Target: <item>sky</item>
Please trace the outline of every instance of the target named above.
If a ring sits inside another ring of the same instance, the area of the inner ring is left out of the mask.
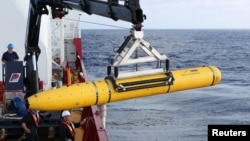
[[[143,23],[143,28],[146,29],[250,29],[250,0],[140,0],[140,4],[143,11],[147,18]],[[131,28],[132,24],[128,22],[118,21],[114,21],[111,19],[93,15],[88,15],[83,12],[81,19],[81,27],[90,29],[103,28]]]

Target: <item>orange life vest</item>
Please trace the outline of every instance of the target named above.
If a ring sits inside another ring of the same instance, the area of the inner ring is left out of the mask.
[[[73,138],[75,135],[75,127],[73,123],[74,122],[68,121],[64,121],[62,122],[65,126],[66,124],[66,126],[70,132],[70,133],[72,136]]]
[[[39,122],[39,115],[38,114],[34,114],[30,109],[28,111],[29,113],[32,117],[36,126],[38,126]]]

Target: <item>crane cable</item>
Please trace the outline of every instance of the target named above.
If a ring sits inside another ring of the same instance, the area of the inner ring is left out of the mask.
[[[73,21],[78,21],[79,22],[92,24],[105,26],[109,27],[113,27],[123,29],[130,29],[130,28],[118,26],[111,25],[99,23],[87,21],[81,20],[72,19],[68,18],[64,18],[62,19]]]

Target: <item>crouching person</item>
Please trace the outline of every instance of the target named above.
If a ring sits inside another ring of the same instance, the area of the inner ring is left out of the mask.
[[[24,130],[25,133],[24,138],[25,141],[39,141],[39,138],[37,132],[38,127],[39,123],[39,113],[38,115],[39,111],[38,110],[34,110],[28,109],[27,115],[23,117],[22,122],[22,124],[21,125]]]

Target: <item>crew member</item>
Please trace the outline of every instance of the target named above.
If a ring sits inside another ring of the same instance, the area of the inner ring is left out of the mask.
[[[21,126],[23,127],[25,134],[25,141],[36,141],[40,140],[38,138],[37,130],[39,123],[39,111],[35,110],[28,109],[27,115],[23,117],[22,121],[22,125]]]
[[[87,117],[83,119],[83,120],[79,122],[75,122],[71,120],[71,113],[67,110],[66,110],[62,112],[62,118],[63,118],[61,123],[60,130],[60,141],[75,141],[75,128],[78,128],[85,123],[88,119]]]
[[[11,44],[8,44],[7,48],[9,49],[7,51],[3,53],[2,58],[2,62],[11,61],[18,61],[19,59],[19,57],[17,53],[13,50],[14,46],[14,45],[10,43]]]
[[[1,129],[0,141],[5,141],[6,136],[7,136],[6,132],[4,128]]]

